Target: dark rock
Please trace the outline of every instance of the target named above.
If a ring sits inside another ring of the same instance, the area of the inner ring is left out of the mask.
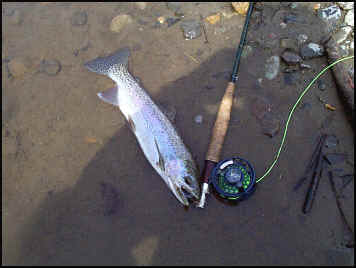
[[[286,73],[290,73],[294,72],[299,71],[299,69],[298,65],[293,65],[289,66],[283,69],[283,72]]]
[[[333,165],[341,163],[345,161],[346,159],[347,154],[346,156],[346,154],[338,153],[328,153],[330,154],[325,154],[324,157],[330,165]]]
[[[76,11],[73,15],[71,19],[71,23],[73,26],[77,26],[84,25],[87,23],[87,13],[84,11]]]
[[[207,86],[206,84],[205,89],[209,90],[214,89],[214,86],[208,85]]]
[[[166,22],[168,27],[170,27],[175,24],[181,20],[180,18],[167,18]]]
[[[39,68],[40,72],[46,73],[47,75],[54,76],[58,74],[61,70],[61,65],[59,61],[55,59],[51,60],[44,60],[40,63],[40,67]]]
[[[310,59],[315,57],[319,57],[324,55],[324,50],[323,46],[320,45],[315,43],[310,43],[305,45],[301,48],[300,53],[303,59]]]
[[[201,36],[202,34],[201,27],[201,23],[200,25],[199,21],[193,19],[189,19],[189,20],[182,21],[181,26],[182,31],[183,29],[183,34],[186,40],[189,40],[197,38]]]
[[[285,50],[281,56],[284,61],[288,64],[296,64],[302,61],[302,59],[298,54],[293,52],[289,50]]]
[[[329,148],[335,147],[339,142],[335,135],[328,135],[325,141],[325,146]]]
[[[324,91],[326,90],[326,85],[323,81],[319,79],[317,82],[317,83],[319,90]]]
[[[296,14],[288,14],[284,17],[283,22],[288,24],[289,23],[297,23],[302,21],[298,18]]]

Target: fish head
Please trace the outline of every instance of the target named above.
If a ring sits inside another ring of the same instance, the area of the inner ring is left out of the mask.
[[[184,206],[189,206],[189,200],[198,200],[200,196],[200,187],[198,181],[198,171],[196,165],[192,159],[185,159],[187,160],[177,159],[179,160],[170,161],[167,167],[168,186],[169,186],[176,197]]]

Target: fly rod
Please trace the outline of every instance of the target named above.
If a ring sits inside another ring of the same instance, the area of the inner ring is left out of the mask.
[[[253,9],[254,2],[250,2],[242,33],[241,34],[240,42],[237,50],[231,78],[228,84],[223,97],[221,101],[216,119],[214,125],[208,149],[205,160],[204,167],[202,174],[202,194],[199,202],[198,207],[203,208],[206,200],[206,196],[209,192],[209,183],[210,177],[215,167],[219,163],[220,155],[229,124],[232,104],[234,95],[235,87],[236,82],[238,78],[238,71],[240,63],[240,60],[244,45],[248,27],[249,22]],[[232,169],[231,174],[231,178],[234,179],[236,178],[236,174]]]

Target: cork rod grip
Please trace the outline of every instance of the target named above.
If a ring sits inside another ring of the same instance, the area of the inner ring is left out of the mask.
[[[214,161],[215,162],[219,162],[220,153],[222,148],[227,131],[230,119],[230,116],[233,98],[235,86],[234,82],[229,82],[222,100],[220,104],[216,120],[213,129],[211,139],[206,157],[206,160]]]

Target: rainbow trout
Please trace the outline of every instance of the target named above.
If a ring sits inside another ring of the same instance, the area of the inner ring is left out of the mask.
[[[153,167],[163,179],[176,197],[181,203],[187,206],[189,205],[189,199],[195,198],[198,201],[200,194],[200,190],[197,178],[198,174],[196,165],[190,153],[179,136],[171,122],[129,72],[127,68],[130,52],[128,48],[124,48],[106,57],[100,57],[85,63],[85,67],[94,72],[106,75],[116,82],[117,86],[104,92],[98,93],[99,98],[106,102],[119,107],[126,119],[130,128],[135,135],[145,156]]]

